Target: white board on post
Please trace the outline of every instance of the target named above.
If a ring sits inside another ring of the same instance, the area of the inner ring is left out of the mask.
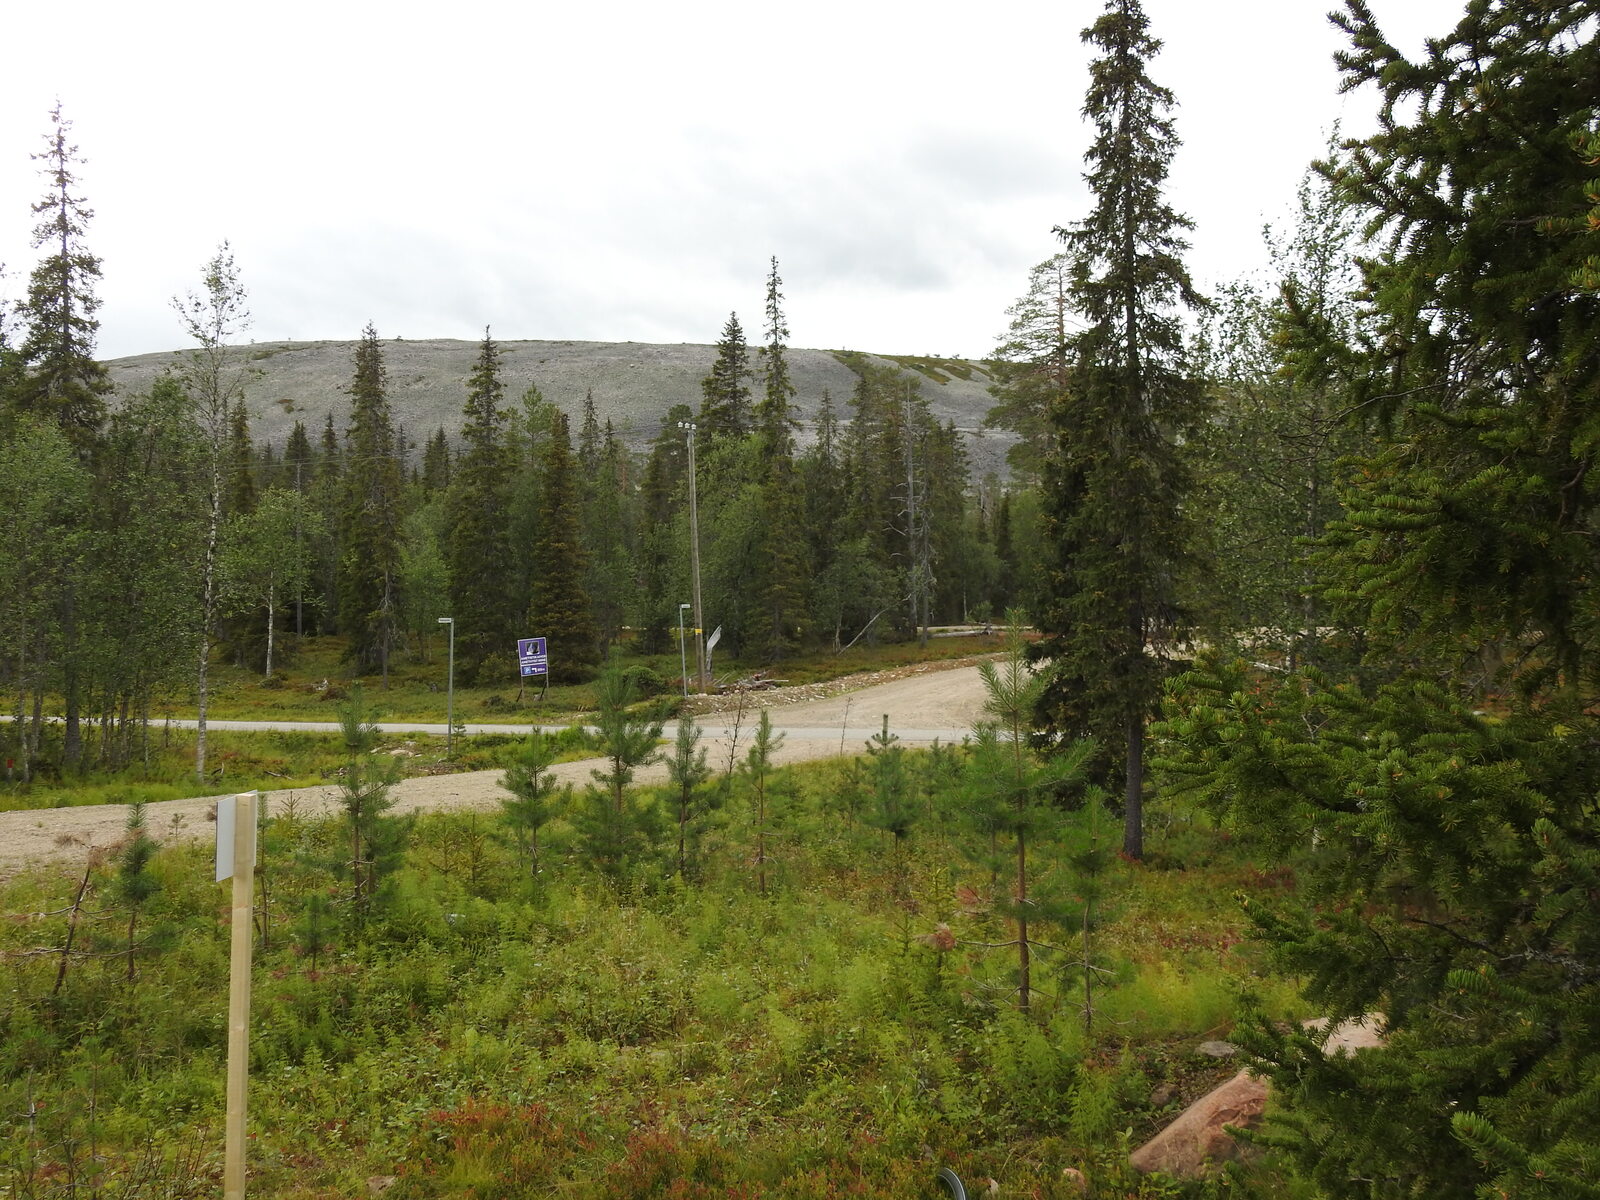
[[[237,816],[240,806],[239,801],[246,796],[254,797],[254,793],[219,798],[216,811],[216,822],[215,880],[219,882],[228,879],[234,874]],[[253,820],[248,833],[248,847],[249,859],[245,869],[253,871],[255,865],[256,847],[256,828]]]

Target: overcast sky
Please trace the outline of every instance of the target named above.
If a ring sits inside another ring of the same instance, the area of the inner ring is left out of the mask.
[[[59,97],[82,155],[81,189],[95,213],[87,244],[103,261],[100,355],[108,358],[178,347],[183,337],[168,298],[193,287],[220,240],[229,239],[251,298],[254,340],[354,338],[370,319],[383,337],[502,338],[712,342],[732,309],[759,341],[767,260],[778,256],[794,346],[979,357],[991,351],[1031,267],[1058,249],[1050,230],[1084,215],[1082,102],[1088,55],[1078,34],[1102,10],[1100,0],[798,4],[536,3],[459,5],[286,0],[269,6],[91,0],[64,7],[14,5],[5,18],[6,60],[0,68],[0,296],[20,298],[34,261],[29,207],[45,189],[33,161]],[[1350,131],[1370,122],[1371,97],[1339,97],[1327,0],[1145,0],[1154,35],[1166,44],[1150,73],[1177,96],[1178,149],[1168,199],[1196,222],[1188,264],[1203,286],[1262,264],[1261,224],[1286,217],[1297,181],[1336,118]],[[1454,27],[1464,0],[1369,0],[1392,41],[1409,52]]]

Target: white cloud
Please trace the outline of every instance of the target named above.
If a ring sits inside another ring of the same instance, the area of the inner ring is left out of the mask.
[[[444,16],[438,6],[287,3],[261,9],[160,2],[154,11],[96,0],[76,9],[70,52],[54,58],[58,15],[36,8],[8,15],[8,41],[34,49],[14,56],[0,82],[0,261],[10,264],[0,294],[21,295],[31,263],[29,205],[42,189],[28,155],[40,147],[50,105],[60,97],[83,152],[82,190],[96,212],[88,244],[105,262],[100,350],[108,356],[171,348],[181,337],[165,300],[191,286],[218,241],[230,238],[253,300],[257,338],[352,338],[369,318],[386,334],[476,337],[487,322],[503,337],[713,341],[731,308],[757,334],[768,257],[779,256],[794,342],[900,352],[987,353],[1031,265],[1056,250],[1049,230],[1083,214],[1081,102],[1087,53],[1077,37],[1099,4],[998,3],[983,12],[955,4],[822,3],[784,14],[736,4],[479,5]],[[1168,198],[1197,222],[1190,266],[1201,280],[1220,280],[1260,260],[1259,226],[1286,211],[1299,175],[1339,113],[1359,124],[1371,105],[1339,101],[1330,54],[1340,44],[1316,0],[1146,1],[1154,33],[1167,43],[1151,74],[1177,94],[1180,138]],[[1372,6],[1406,50],[1453,25],[1461,5],[1440,0],[1384,0]]]

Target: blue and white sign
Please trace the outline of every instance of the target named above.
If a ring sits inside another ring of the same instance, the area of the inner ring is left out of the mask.
[[[518,639],[518,653],[521,677],[548,675],[548,658],[546,646],[546,638],[542,637]]]

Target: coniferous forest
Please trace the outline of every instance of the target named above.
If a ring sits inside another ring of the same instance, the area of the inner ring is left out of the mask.
[[[1475,0],[1413,60],[1394,49],[1362,0],[1340,8],[1342,86],[1380,98],[1375,133],[1330,138],[1266,243],[1271,269],[1205,291],[1184,265],[1191,225],[1169,180],[1183,99],[1158,82],[1160,37],[1137,0],[1108,0],[1081,35],[1093,58],[1082,106],[1088,203],[1062,220],[1005,318],[987,424],[1016,436],[1005,474],[973,478],[955,426],[935,420],[923,377],[854,355],[851,394],[798,397],[780,259],[767,262],[764,312],[723,324],[699,405],[671,407],[648,447],[630,447],[590,400],[566,412],[533,388],[510,395],[490,327],[462,389],[459,433],[405,429],[391,408],[381,332],[362,330],[339,411],[273,445],[247,410],[249,270],[224,243],[173,305],[177,366],[141,393],[115,396],[96,352],[101,266],[67,103],[47,114],[26,292],[0,315],[0,633],[5,811],[42,786],[114,798],[149,766],[153,732],[173,713],[195,718],[193,779],[219,778],[206,727],[221,674],[270,691],[310,648],[340,654],[335,817],[278,805],[260,826],[252,1058],[251,1191],[280,1196],[918,1196],[939,1194],[939,1168],[1002,1196],[1600,1197],[1600,496],[1600,9],[1594,0]],[[214,1195],[220,1188],[229,906],[195,847],[168,843],[133,801],[119,845],[0,882],[0,1197]],[[783,733],[752,707],[736,756],[710,762],[694,719],[660,697],[693,688],[704,634],[677,643],[689,598],[720,631],[716,676],[834,661],[849,647],[926,648],[936,625],[987,625],[984,716],[959,744],[909,750],[889,726],[827,763],[779,766]],[[503,739],[497,810],[401,815],[378,721],[386,694],[439,655],[446,613],[454,686],[515,685],[517,638],[548,637],[552,685],[584,685],[584,730]],[[1128,1154],[1241,1067],[1269,1085],[1265,1118],[1218,1142],[1204,1170],[1146,1172]],[[1329,1054],[1325,1031],[1358,1019],[1381,1032],[1380,1048]],[[592,784],[557,784],[554,763],[593,757]]]

